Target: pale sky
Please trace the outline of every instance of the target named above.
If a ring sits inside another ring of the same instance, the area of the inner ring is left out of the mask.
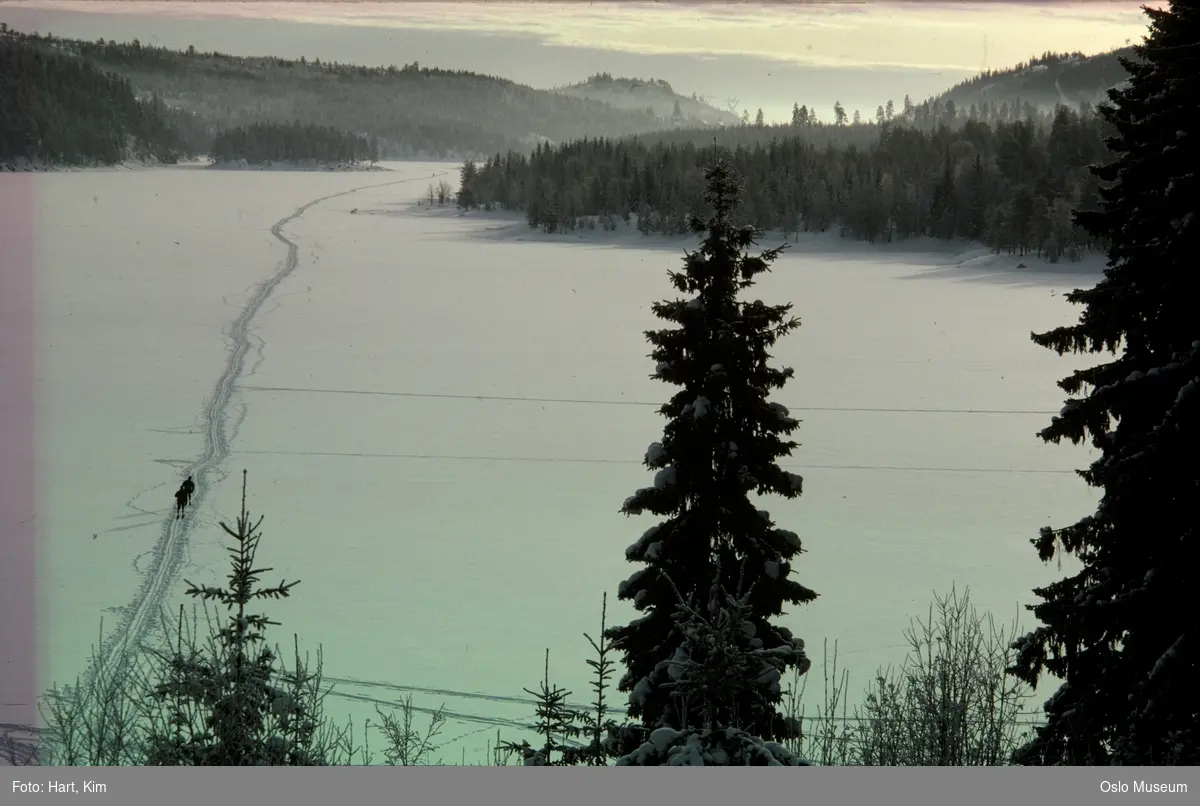
[[[447,2],[108,2],[104,0],[0,0],[0,8],[17,7],[194,19],[237,18],[366,27],[530,34],[549,44],[653,54],[753,55],[818,66],[879,66],[978,71],[985,66],[1007,66],[1047,50],[1095,53],[1117,47],[1145,33],[1146,20],[1137,2],[861,2],[712,2],[502,2],[495,0]]]
[[[109,2],[105,0],[0,0],[0,18],[19,29],[80,38],[140,39],[149,43],[250,55],[301,56],[367,64],[420,62],[424,65],[489,73],[543,88],[580,81],[593,72],[669,80],[679,92],[705,94],[721,105],[733,95],[752,111],[762,106],[771,119],[787,118],[793,100],[826,108],[838,99],[849,109],[873,110],[876,104],[911,93],[918,102],[985,68],[1007,67],[1047,51],[1097,53],[1142,40],[1148,23],[1137,2],[735,2],[501,2],[493,0],[446,2]]]

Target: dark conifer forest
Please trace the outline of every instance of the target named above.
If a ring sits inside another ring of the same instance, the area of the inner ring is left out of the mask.
[[[1014,255],[1037,254],[1056,262],[1102,246],[1102,240],[1073,224],[1070,211],[1096,203],[1098,183],[1087,167],[1104,155],[1108,124],[1091,110],[1060,107],[1050,116],[1028,109],[1024,118],[1009,120],[1009,110],[987,110],[988,120],[960,118],[952,106],[926,105],[910,109],[909,120],[854,127],[801,125],[684,133],[619,141],[597,138],[538,148],[529,156],[515,152],[489,157],[482,166],[464,167],[459,206],[523,210],[530,225],[552,232],[594,225],[593,216],[608,228],[635,215],[643,233],[684,234],[688,215],[703,206],[702,167],[718,155],[726,156],[747,185],[744,213],[751,225],[790,234],[836,230],[845,236],[877,243],[924,236],[946,239],[973,239]],[[839,128],[872,130],[874,143],[818,146],[813,140]]]
[[[178,117],[156,99],[138,100],[129,82],[70,56],[51,54],[9,33],[0,33],[0,163],[14,164],[21,161],[78,166],[115,163],[127,158],[172,163],[189,154]]]
[[[252,165],[283,162],[288,163],[315,163],[345,165],[356,165],[378,161],[378,146],[371,138],[340,131],[332,128],[294,122],[290,124],[259,123],[222,132],[214,139],[210,155],[215,164],[230,163],[241,160]]]
[[[1175,2],[1167,9],[1144,8],[1150,22],[1149,35],[1126,65],[1132,75],[1127,87],[1111,91],[1100,112],[1117,133],[1108,143],[1112,151],[1093,171],[1104,183],[1099,204],[1080,210],[1078,224],[1112,242],[1104,278],[1092,288],[1076,290],[1067,300],[1083,308],[1077,324],[1033,335],[1034,342],[1057,353],[1106,353],[1102,361],[1068,375],[1058,385],[1071,397],[1040,435],[1046,442],[1090,442],[1101,454],[1081,476],[1104,494],[1095,512],[1064,528],[1045,527],[1033,542],[1043,562],[1073,554],[1081,568],[1035,591],[1040,601],[1030,608],[1041,623],[1020,641],[1015,673],[1028,682],[1049,671],[1065,681],[1045,705],[1047,722],[1016,756],[1017,763],[1043,765],[1195,765],[1200,763],[1200,646],[1195,598],[1200,560],[1196,505],[1200,476],[1195,458],[1200,444],[1200,319],[1197,315],[1197,194],[1196,109],[1200,96],[1200,10],[1195,2]]]
[[[1048,52],[1022,63],[1000,69],[987,69],[979,74],[956,85],[938,97],[939,102],[952,101],[962,107],[968,107],[972,104],[1031,103],[1039,107],[1061,104],[1076,105],[1083,102],[1092,105],[1105,101],[1107,89],[1128,81],[1129,75],[1121,60],[1136,57],[1132,46],[1090,56],[1079,52],[1065,53]]]

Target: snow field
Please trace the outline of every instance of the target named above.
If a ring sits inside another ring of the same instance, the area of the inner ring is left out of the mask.
[[[413,687],[414,704],[477,718],[448,725],[445,737],[483,731],[446,747],[445,761],[478,760],[498,721],[530,719],[526,704],[444,693],[523,699],[539,679],[547,646],[554,681],[586,699],[588,634],[597,637],[601,591],[609,591],[609,623],[628,619],[633,610],[615,600],[617,584],[633,571],[623,551],[655,521],[616,513],[624,498],[653,479],[639,462],[665,423],[655,410],[674,389],[654,380],[643,331],[659,326],[648,305],[675,295],[665,276],[692,243],[597,233],[545,237],[500,216],[413,208],[433,174],[453,165],[392,164],[393,173],[219,172],[180,168],[119,173],[81,172],[41,175],[40,348],[44,513],[45,682],[81,672],[104,608],[129,604],[140,582],[130,562],[154,547],[183,469],[205,451],[199,420],[229,355],[224,331],[287,255],[269,227],[311,200],[367,184],[412,179],[323,201],[281,229],[297,246],[297,264],[250,322],[251,348],[227,413],[231,454],[211,479],[187,539],[190,565],[179,575],[200,583],[225,576],[224,538],[216,522],[236,518],[242,468],[249,470],[250,512],[266,515],[262,559],[274,577],[302,580],[292,599],[268,607],[285,650],[294,629],[307,650],[324,645],[326,675]],[[886,249],[815,236],[791,248],[748,297],[793,302],[804,326],[777,346],[777,364],[796,367],[796,380],[777,398],[802,422],[789,468],[806,479],[802,499],[760,504],[805,542],[797,577],[822,597],[785,620],[809,645],[818,690],[821,638],[839,639],[839,667],[850,668],[853,697],[878,667],[902,660],[902,629],[954,582],[1003,624],[1058,570],[1041,566],[1029,542],[1041,525],[1070,523],[1094,507],[1095,497],[1071,471],[1088,461],[1088,450],[1043,445],[1036,435],[1063,402],[1054,382],[1077,364],[1032,345],[1027,334],[1074,319],[1060,293],[1089,279],[1051,271],[1012,274],[1009,260],[940,245]],[[339,691],[395,702],[405,691],[339,684]],[[374,715],[370,702],[333,699],[333,714]]]

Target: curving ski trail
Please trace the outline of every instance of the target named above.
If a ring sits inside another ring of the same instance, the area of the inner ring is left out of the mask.
[[[189,465],[188,470],[196,485],[189,510],[182,519],[176,519],[173,506],[158,540],[141,587],[133,601],[122,609],[124,621],[98,649],[88,675],[93,681],[112,670],[114,661],[124,664],[141,648],[141,642],[150,629],[151,618],[176,578],[185,556],[187,538],[192,522],[192,516],[206,491],[205,476],[216,469],[228,456],[231,437],[226,430],[226,416],[236,383],[243,371],[246,356],[251,347],[250,324],[274,291],[297,267],[299,246],[282,233],[283,228],[318,204],[363,190],[385,187],[432,178],[414,177],[361,186],[319,197],[304,204],[270,227],[271,234],[287,247],[287,256],[276,273],[260,284],[225,334],[234,344],[224,369],[202,414],[206,448],[200,458]],[[449,172],[441,171],[432,176],[444,176]]]

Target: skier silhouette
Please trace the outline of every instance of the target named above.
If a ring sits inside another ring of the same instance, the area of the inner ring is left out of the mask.
[[[191,476],[188,476],[175,495],[177,510],[176,518],[182,518],[186,506],[190,503],[190,499],[196,488]]]

